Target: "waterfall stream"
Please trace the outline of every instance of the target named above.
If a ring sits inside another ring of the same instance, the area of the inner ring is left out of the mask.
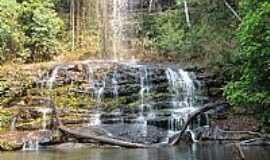
[[[88,92],[89,98],[95,101],[95,105],[90,106],[89,124],[85,126],[109,127],[108,131],[115,134],[128,135],[132,132],[143,137],[148,138],[160,129],[168,136],[177,132],[181,129],[189,114],[195,111],[201,104],[201,95],[200,90],[197,86],[199,85],[195,75],[176,66],[172,66],[152,64],[130,64],[125,61],[118,62],[112,61],[85,61],[79,64],[84,66],[85,70],[78,71],[73,69],[77,65],[67,64],[61,67],[55,67],[48,81],[52,84],[49,88],[64,85],[63,79],[73,79],[72,83],[76,83],[76,77],[67,77],[75,74],[70,72],[82,72],[81,75],[86,78],[87,85],[81,84],[78,88],[83,91],[84,86],[88,86],[82,93]],[[41,110],[45,123],[47,111]],[[72,84],[71,87],[77,87]],[[80,80],[80,83],[84,81]],[[46,124],[44,124],[44,130]]]

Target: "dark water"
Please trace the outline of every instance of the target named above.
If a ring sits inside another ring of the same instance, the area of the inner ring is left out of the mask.
[[[5,152],[0,153],[0,160],[232,160],[237,159],[238,154],[233,145],[229,144],[219,144],[215,143],[209,144],[202,144],[180,145],[176,147],[167,147],[151,149],[117,149],[119,148],[111,149],[76,149],[67,151],[53,150],[31,151]],[[249,147],[243,149],[247,160],[270,160],[270,147]]]

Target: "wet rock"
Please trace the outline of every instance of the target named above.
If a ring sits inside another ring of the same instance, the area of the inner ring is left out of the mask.
[[[15,141],[4,140],[0,140],[0,150],[5,151],[13,151],[21,149],[23,145],[23,143],[19,143]]]

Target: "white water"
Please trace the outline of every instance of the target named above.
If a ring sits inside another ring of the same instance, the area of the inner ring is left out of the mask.
[[[23,146],[22,150],[25,151],[38,151],[39,149],[39,140],[37,139],[31,139],[29,140],[23,140]]]
[[[177,70],[175,70],[171,68],[167,68],[166,73],[167,78],[169,82],[169,87],[173,96],[171,101],[175,109],[172,114],[172,117],[169,122],[169,127],[171,131],[172,132],[179,130],[183,125],[183,123],[187,120],[188,116],[190,113],[195,111],[196,110],[196,106],[194,106],[195,91],[195,87],[193,81],[187,72],[181,69]]]
[[[142,131],[143,135],[147,136],[147,132],[152,128],[147,125],[152,125],[164,128],[168,127],[170,135],[180,130],[190,113],[195,111],[197,107],[195,101],[196,97],[195,90],[194,81],[189,73],[181,69],[167,67],[169,68],[162,68],[166,66],[142,65],[134,63],[130,64],[126,62],[103,61],[96,60],[92,61],[86,61],[82,62],[87,68],[86,74],[88,74],[86,77],[89,84],[89,90],[96,102],[96,110],[90,115],[88,126],[97,126],[102,124],[102,122],[109,122],[101,120],[102,115],[107,113],[102,111],[103,102],[108,94],[108,93],[113,94],[113,98],[119,98],[119,91],[122,95],[122,88],[119,90],[123,77],[127,78],[123,81],[130,80],[125,75],[123,76],[119,74],[125,74],[126,70],[135,78],[133,83],[138,82],[133,85],[139,85],[139,93],[133,93],[139,95],[138,104],[138,112],[134,118],[138,125],[137,126]],[[162,99],[163,93],[166,99],[157,100],[151,96],[156,94],[156,85],[166,85],[166,79],[162,80],[163,76],[167,77],[169,93],[165,93],[166,89],[162,91],[157,91],[158,95],[160,93]],[[59,73],[59,69],[66,69],[63,67],[58,66],[54,68],[48,81],[54,83]],[[47,122],[47,111],[41,111],[43,116],[43,130],[46,130]],[[165,75],[160,75],[162,82],[156,82],[157,75],[162,73],[166,74]],[[122,123],[126,122],[124,116],[118,119],[122,119]],[[164,118],[161,122],[159,118]],[[108,75],[104,75],[104,73],[108,73]],[[164,103],[156,104],[164,101]],[[122,69],[120,65],[124,66]],[[169,123],[164,125],[164,119],[165,123]],[[164,112],[162,111],[164,106]],[[121,111],[121,108],[117,108]]]
[[[109,25],[109,30],[111,30],[111,35],[109,35],[110,40],[111,38],[112,47],[113,59],[118,60],[118,61],[122,59],[127,58],[129,51],[131,51],[135,50],[134,43],[132,39],[134,39],[135,35],[134,36],[135,28],[135,19],[133,14],[134,6],[136,6],[139,2],[140,4],[139,0],[115,0],[109,1],[106,3],[111,3],[112,9],[112,11],[107,13],[111,19],[111,21]]]
[[[179,69],[179,73],[182,79],[182,85],[180,86],[183,86],[183,90],[185,91],[186,95],[184,98],[184,101],[188,107],[193,107],[194,103],[194,99],[195,87],[193,81],[189,75],[188,72],[183,71],[185,70]]]
[[[17,118],[15,116],[13,119],[12,117],[11,126],[10,124],[10,129],[11,131],[15,131],[16,129],[16,124]]]
[[[48,117],[47,119],[47,114],[52,112],[52,109],[48,108],[38,108],[38,112],[42,113],[42,131],[46,131],[47,129],[47,123]]]
[[[59,70],[59,68],[60,70],[62,66],[60,65],[59,65],[55,67],[52,72],[49,79],[47,80],[46,85],[49,89],[52,89],[55,81],[57,77]]]
[[[117,78],[117,73],[115,70],[113,74],[112,80],[113,94],[114,98],[118,98],[118,90],[119,88]]]
[[[96,113],[92,114],[92,116],[89,121],[88,126],[96,126],[101,125],[101,119],[100,121],[101,114],[98,110]]]
[[[23,145],[22,150],[25,151],[38,151],[39,149],[39,141],[38,137],[36,137],[31,131],[27,136],[27,138],[23,139]]]

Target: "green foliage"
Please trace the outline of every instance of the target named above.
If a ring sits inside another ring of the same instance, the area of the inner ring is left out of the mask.
[[[245,17],[240,27],[238,37],[240,44],[240,51],[238,59],[240,63],[237,67],[240,67],[241,72],[240,76],[232,76],[236,78],[234,78],[232,82],[228,83],[225,89],[225,96],[234,104],[242,106],[265,107],[270,106],[270,45],[270,2],[266,1],[267,0],[261,1],[245,1],[243,0],[241,4],[243,9],[243,13],[245,13]],[[270,119],[269,113],[265,118]]]
[[[228,9],[224,10],[224,3],[217,1],[212,2],[206,1],[201,2],[201,1],[194,0],[189,2],[189,5],[192,5],[196,12],[190,10],[190,15],[192,23],[192,27],[188,28],[186,21],[185,14],[182,9],[169,9],[157,15],[147,15],[143,17],[141,31],[141,36],[144,37],[144,48],[148,50],[154,50],[158,53],[162,53],[164,55],[176,55],[182,60],[187,60],[200,59],[201,62],[203,58],[208,64],[215,64],[220,63],[224,64],[228,60],[229,60],[236,47],[234,39],[234,33],[233,31],[237,25],[236,21]],[[182,0],[179,0],[178,4],[182,4]],[[197,10],[200,10],[200,14],[198,14]]]
[[[18,2],[15,0],[0,0],[0,61],[10,58],[16,58],[25,61],[44,59],[48,59],[59,51],[60,47],[60,41],[62,38],[63,22],[57,15],[54,9],[54,2],[50,0],[23,0]]]
[[[9,122],[12,117],[12,114],[9,112],[1,108],[0,109],[0,128],[3,127],[5,127]]]
[[[8,86],[7,82],[3,81],[0,81],[0,95],[1,97],[5,96],[7,92],[9,89],[9,84]]]
[[[11,56],[12,56],[12,54],[16,53],[16,55],[21,55],[24,51],[23,45],[24,37],[24,33],[23,33],[17,20],[20,15],[20,10],[21,8],[16,1],[17,0],[0,0],[0,62]]]
[[[59,40],[61,39],[61,32],[63,29],[63,22],[57,15],[53,8],[53,4],[51,0],[27,0],[22,3],[23,9],[22,16],[20,17],[20,21],[23,27],[24,32],[27,37],[25,46],[30,49],[31,53],[31,59],[34,60],[37,58],[47,59],[56,54],[60,48]]]

